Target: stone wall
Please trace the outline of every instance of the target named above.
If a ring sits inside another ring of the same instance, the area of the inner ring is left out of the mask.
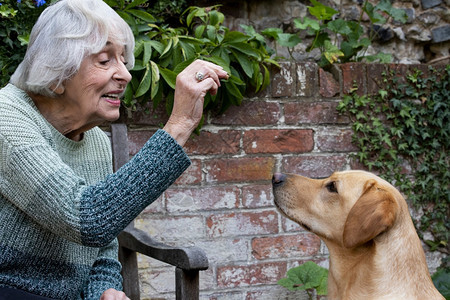
[[[373,54],[380,51],[392,54],[394,63],[426,63],[433,61],[445,59],[449,62],[450,38],[450,0],[392,0],[392,6],[404,9],[408,17],[407,23],[403,24],[391,21],[380,28],[380,35],[373,43],[373,47],[369,47],[368,54]],[[216,4],[221,4],[221,10],[226,16],[225,22],[227,27],[233,30],[242,30],[239,24],[253,25],[258,31],[270,27],[281,28],[287,32],[294,32],[293,19],[308,16],[307,6],[311,6],[310,1],[306,0],[283,0],[279,1],[267,0],[191,0],[192,4],[199,6],[206,6]],[[347,20],[359,20],[361,12],[361,5],[364,0],[320,0],[319,2],[333,7],[342,13],[338,16]],[[314,60],[319,53],[315,51],[305,52],[313,37],[307,36],[304,32],[300,34],[303,42],[294,49],[293,57],[299,61]],[[289,58],[289,54],[286,49],[279,48],[277,53]],[[363,16],[363,25],[368,25],[367,16]],[[380,1],[369,1],[375,4]]]
[[[388,65],[351,63],[335,66],[332,73],[324,72],[314,63],[294,63],[284,62],[280,70],[274,70],[271,86],[259,94],[244,100],[241,107],[232,107],[221,117],[208,116],[200,135],[189,140],[185,148],[193,164],[161,198],[147,208],[136,221],[136,227],[144,230],[159,240],[171,244],[195,245],[204,249],[209,257],[210,268],[201,273],[201,299],[215,300],[272,299],[301,299],[305,294],[289,292],[275,283],[285,275],[288,269],[311,259],[323,266],[328,267],[327,248],[317,237],[279,214],[274,206],[271,185],[272,174],[277,171],[298,173],[308,176],[328,176],[336,170],[356,169],[362,167],[350,158],[355,149],[351,142],[352,131],[349,119],[337,112],[336,107],[344,94],[357,82],[363,93],[376,92],[384,69],[397,70],[400,75],[414,68],[427,68],[427,65]],[[174,299],[174,270],[167,265],[139,256],[142,299]],[[161,112],[146,114],[137,112],[130,118],[123,116],[121,121],[129,124],[130,155],[134,155],[144,143],[166,119]],[[440,264],[440,257],[435,253],[426,253],[431,272]]]

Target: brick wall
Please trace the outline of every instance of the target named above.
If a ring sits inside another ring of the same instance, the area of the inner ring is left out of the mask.
[[[302,293],[292,293],[276,285],[277,280],[284,276],[288,269],[308,260],[314,260],[323,266],[328,267],[326,247],[317,237],[279,214],[273,204],[271,185],[272,174],[277,171],[297,173],[308,176],[328,176],[334,171],[360,167],[348,155],[356,150],[351,143],[352,132],[348,118],[337,113],[336,108],[343,94],[351,88],[356,81],[362,94],[377,91],[382,72],[387,68],[396,70],[403,75],[409,68],[428,68],[422,65],[371,65],[352,63],[336,66],[329,72],[322,71],[315,63],[281,63],[281,70],[274,70],[271,85],[266,91],[245,100],[241,107],[232,107],[224,115],[216,117],[208,116],[200,136],[194,136],[186,145],[186,150],[192,161],[192,165],[163,196],[145,210],[136,221],[136,227],[143,229],[161,241],[171,244],[195,245],[204,249],[209,256],[210,268],[201,273],[201,299],[298,299],[306,295]],[[174,299],[174,270],[167,265],[139,256],[142,299]],[[160,114],[135,112],[131,118],[122,118],[129,126],[130,155],[133,155],[166,119]]]

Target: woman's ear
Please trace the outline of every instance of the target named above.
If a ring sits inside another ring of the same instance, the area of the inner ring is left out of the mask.
[[[50,87],[52,91],[58,95],[62,95],[65,91],[65,88],[63,84],[58,84],[60,85],[53,85]]]
[[[344,247],[351,248],[359,246],[371,240],[386,230],[393,225],[397,214],[398,206],[392,194],[385,190],[378,187],[375,180],[371,180],[366,183],[365,189],[362,195],[357,201],[350,211],[344,227],[343,238]]]

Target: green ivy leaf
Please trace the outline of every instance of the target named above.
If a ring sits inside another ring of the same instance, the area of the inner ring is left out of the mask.
[[[386,23],[386,19],[380,14],[377,12],[376,7],[375,7],[370,3],[367,1],[366,0],[364,7],[363,5],[363,10],[368,16],[372,24],[382,24]]]
[[[239,63],[246,75],[250,78],[254,77],[253,76],[253,70],[252,63],[248,58],[247,56],[240,52],[232,49],[230,49],[232,53]]]
[[[319,31],[320,29],[320,23],[316,20],[311,19],[308,17],[304,17],[303,21],[300,19],[294,19],[294,26],[299,29],[304,30],[308,28],[310,28],[314,30],[315,31]]]
[[[20,42],[21,42],[20,45],[23,46],[28,45],[29,41],[29,39],[30,35],[28,34],[26,35],[20,35],[17,37]]]
[[[146,64],[150,61],[152,53],[152,45],[150,41],[144,41],[143,44],[143,48],[144,50],[142,63],[145,64]]]
[[[151,83],[151,78],[152,72],[151,67],[149,62],[146,66],[146,70],[142,79],[135,93],[135,97],[137,98],[143,95],[149,90]]]
[[[328,270],[324,268],[319,266],[311,261],[309,261],[299,266],[288,270],[286,278],[283,278],[278,281],[278,284],[287,288],[290,290],[299,290],[316,289],[320,295],[326,295],[327,287]]]
[[[308,6],[308,8],[309,12],[319,20],[323,21],[326,20],[331,20],[334,15],[338,13],[338,11],[337,11],[332,8],[322,4],[315,0],[310,0],[311,2],[314,6],[312,7]]]
[[[333,20],[327,23],[327,28],[336,33],[338,33],[344,35],[348,35],[352,33],[352,31],[348,25],[348,22],[342,19],[335,19],[337,20]]]
[[[243,33],[236,31],[230,31],[226,33],[222,43],[234,43],[234,44],[243,42],[247,41],[249,37]]]
[[[220,57],[216,56],[210,56],[206,57],[203,57],[204,60],[209,61],[215,64],[220,66],[229,74],[231,74],[231,70],[228,63]]]
[[[277,35],[279,36],[278,37],[277,42],[282,46],[291,48],[295,46],[301,42],[301,41],[300,37],[297,34],[281,33]]]
[[[135,9],[129,9],[125,11],[129,12],[128,13],[138,18],[143,21],[151,23],[153,23],[157,21],[152,15],[144,11]]]
[[[239,51],[241,53],[254,58],[259,59],[260,57],[260,53],[248,44],[246,43],[229,43],[228,45],[229,47]]]
[[[325,41],[324,47],[325,45],[325,51],[322,53],[331,64],[337,61],[338,61],[339,57],[344,56],[344,53],[336,46],[330,43],[332,42],[328,41]]]
[[[128,10],[132,8],[140,5],[146,2],[148,0],[132,0],[134,1],[130,1],[132,2],[128,4],[125,8],[125,10]],[[111,5],[109,2],[108,4],[111,6]]]
[[[228,94],[229,93],[232,97],[233,101],[235,105],[240,105],[243,98],[243,96],[240,91],[237,87],[233,82],[229,81],[230,82],[224,82],[224,84],[222,86]]]
[[[389,0],[382,0],[376,5],[375,9],[385,12],[392,17],[393,17],[393,19],[402,23],[406,23],[407,19],[407,16],[405,11],[401,9],[394,8]]]
[[[150,60],[151,66],[152,75],[151,78],[151,84],[150,88],[151,90],[151,94],[150,96],[152,100],[156,95],[158,91],[160,76],[158,65],[155,62],[151,61]]]
[[[278,28],[267,28],[263,30],[262,29],[261,33],[266,36],[270,37],[274,39],[276,39],[278,38],[278,34],[283,33],[282,29]]]

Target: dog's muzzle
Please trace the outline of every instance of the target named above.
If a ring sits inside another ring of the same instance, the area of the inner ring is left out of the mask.
[[[286,175],[282,173],[274,173],[273,177],[272,178],[272,184],[274,188],[279,186],[283,185],[286,179]]]

